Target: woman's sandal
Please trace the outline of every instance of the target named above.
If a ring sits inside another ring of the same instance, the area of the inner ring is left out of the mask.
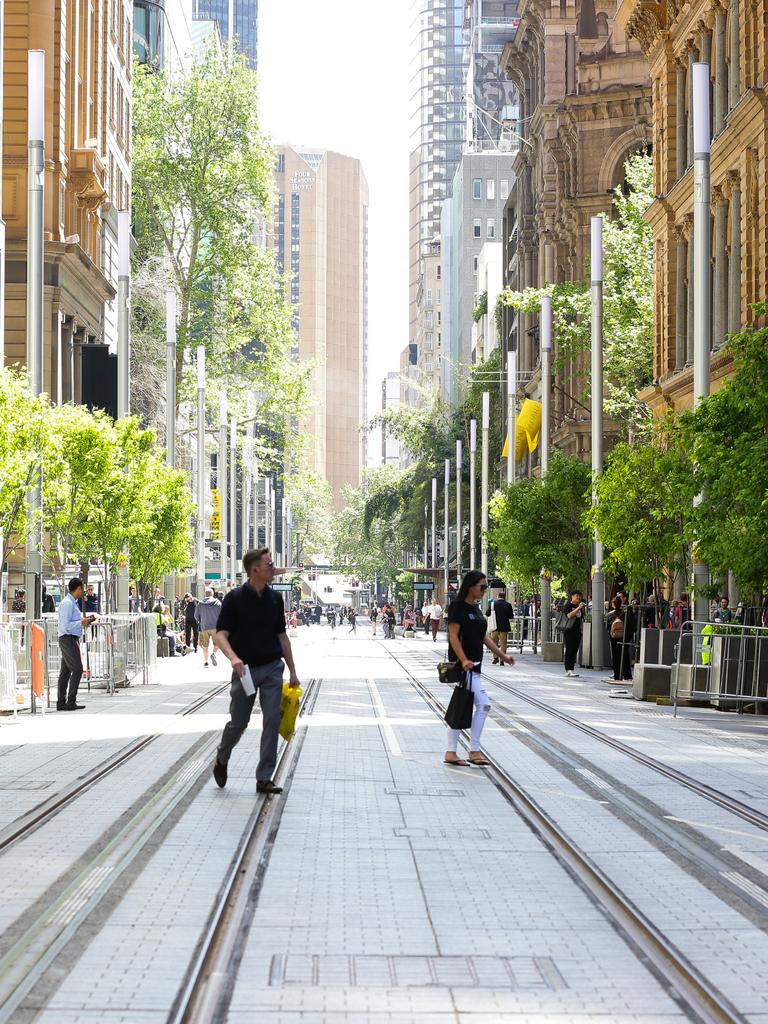
[[[490,767],[491,763],[482,753],[476,752],[470,752],[469,757],[469,764],[484,767]]]
[[[450,760],[446,758],[444,760],[444,764],[456,767],[460,767],[469,766],[469,761],[461,758],[457,758],[456,760]]]

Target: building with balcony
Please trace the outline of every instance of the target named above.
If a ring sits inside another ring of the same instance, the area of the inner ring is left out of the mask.
[[[712,386],[715,390],[730,371],[732,361],[722,347],[727,335],[755,321],[751,304],[768,296],[768,39],[768,3],[764,0],[749,4],[739,0],[720,2],[650,3],[645,0],[623,0],[616,15],[627,34],[639,43],[648,61],[653,88],[654,165],[656,198],[647,215],[653,229],[655,253],[655,309],[654,384],[644,396],[656,414],[693,405],[693,207],[692,64],[697,61],[709,63],[711,75],[712,293]]]
[[[565,0],[556,8],[522,0],[519,6],[520,24],[502,56],[502,68],[517,88],[520,105],[520,144],[513,162],[513,187],[505,208],[502,239],[504,285],[515,291],[551,283],[584,281],[587,275],[591,216],[610,211],[612,189],[623,181],[625,159],[633,152],[650,146],[652,139],[651,87],[647,64],[637,41],[629,37],[616,18],[616,0],[595,5],[594,0]],[[590,450],[590,411],[583,398],[579,377],[581,361],[558,368],[552,387],[553,444],[566,451],[588,459]],[[503,320],[503,351],[517,349],[519,398],[540,396],[540,359],[537,315],[522,315],[507,307]]]
[[[94,402],[112,411],[116,400],[116,361],[107,358],[116,347],[117,211],[130,208],[131,168],[131,101],[132,3],[128,0],[100,0],[89,8],[75,0],[5,0],[3,209],[6,223],[5,359],[10,365],[26,362],[27,104],[27,50],[40,48],[46,52],[45,111],[44,332],[43,387],[55,402],[84,401],[84,381],[94,380],[101,389]]]

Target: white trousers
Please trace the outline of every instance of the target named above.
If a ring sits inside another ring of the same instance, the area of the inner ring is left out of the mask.
[[[480,738],[490,707],[490,700],[479,671],[472,671],[470,679],[470,687],[473,693],[474,707],[471,729],[471,741],[470,748],[472,752],[480,750]],[[457,752],[460,735],[460,730],[448,729],[448,751]]]

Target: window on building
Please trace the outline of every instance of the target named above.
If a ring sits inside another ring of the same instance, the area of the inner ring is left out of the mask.
[[[439,348],[441,344],[441,332],[438,332],[437,335],[437,342]]]
[[[431,353],[427,353],[425,357],[425,368],[427,372],[433,372],[433,357]]]
[[[439,264],[437,267],[437,272],[436,274],[437,280],[441,280],[441,267]]]
[[[277,159],[276,169],[278,173],[284,173],[285,169],[285,155],[281,153],[282,154],[278,154]]]
[[[436,302],[439,304],[441,301],[441,289],[437,289],[436,296]]]
[[[473,222],[473,237],[477,239],[481,238],[482,223],[480,218],[475,218]]]
[[[473,258],[473,271],[476,276],[478,272],[478,257],[476,254]]]
[[[476,200],[480,200],[482,196],[482,179],[478,178],[473,179],[473,198]]]
[[[427,289],[426,294],[426,301],[428,306],[431,306],[433,301],[433,294],[431,289]]]
[[[430,330],[433,326],[433,315],[431,311],[428,311],[425,316],[425,327]]]
[[[490,178],[486,180],[486,200],[495,200],[495,187],[496,183],[494,178]]]
[[[441,312],[439,309],[437,312],[437,325],[441,327]]]
[[[429,352],[433,350],[433,333],[426,333],[425,338],[425,350]]]
[[[500,197],[505,203],[509,195],[509,181],[506,179],[501,179],[500,184]]]
[[[495,239],[495,218],[487,218],[487,239]]]

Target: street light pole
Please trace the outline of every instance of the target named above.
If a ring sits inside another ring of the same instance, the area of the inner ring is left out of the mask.
[[[436,512],[437,490],[437,479],[432,477],[431,488],[431,567],[436,569]]]
[[[117,307],[117,418],[122,419],[130,415],[130,325],[129,308],[130,286],[130,236],[131,232],[130,211],[124,210],[118,212],[118,284]],[[122,552],[118,562],[116,577],[115,609],[121,613],[127,613],[129,609],[129,569],[126,552]],[[62,378],[59,371],[59,383]]]
[[[228,537],[228,447],[227,433],[228,419],[228,399],[227,392],[222,389],[219,398],[219,422],[217,472],[217,487],[219,494],[219,534],[220,556],[220,575],[225,589],[229,573],[228,558],[229,554],[227,541]]]
[[[545,478],[549,470],[551,418],[551,363],[552,341],[552,301],[550,295],[543,295],[541,302],[541,366],[542,370],[541,391],[542,399],[541,456],[541,478]],[[550,641],[551,631],[551,573],[547,567],[543,567],[541,579],[541,639],[543,651],[543,644]]]
[[[29,50],[28,55],[28,185],[27,208],[27,278],[26,295],[27,369],[31,394],[36,397],[43,393],[43,345],[44,223],[45,116],[44,109],[45,79],[45,53],[41,50]],[[28,507],[29,519],[26,546],[25,572],[26,612],[29,622],[41,615],[42,558],[42,468],[37,466],[28,493]]]
[[[424,532],[423,555],[423,564],[426,569],[428,565],[428,506],[425,501],[424,508]]]
[[[511,487],[516,481],[516,388],[517,366],[517,351],[513,349],[507,352],[507,417],[508,424],[507,435],[507,484]]]
[[[457,438],[456,443],[456,553],[457,575],[457,583],[461,580],[462,557],[462,467],[463,463],[462,456],[462,440]]]
[[[603,218],[598,216],[591,219],[591,434],[592,460],[592,506],[598,505],[597,479],[603,467]],[[594,559],[592,574],[591,659],[592,668],[603,668],[605,584],[603,562],[603,546],[595,529],[593,541]]]
[[[444,597],[446,601],[448,596],[449,574],[450,536],[449,513],[450,480],[451,468],[451,462],[449,458],[446,458],[444,472],[444,544],[443,559],[444,565],[443,569]]]
[[[490,392],[483,392],[482,399],[482,439],[481,462],[481,572],[487,576],[488,570],[488,547],[487,543],[489,483],[489,439],[490,417]],[[483,607],[487,607],[487,599],[483,599]]]
[[[477,439],[477,422],[473,417],[470,421],[470,447],[469,460],[470,494],[469,527],[470,535],[470,552],[469,556],[471,569],[476,568],[476,461]]]
[[[230,419],[230,469],[229,492],[229,514],[230,562],[229,577],[234,585],[236,581],[237,569],[237,549],[236,512],[237,508],[236,491],[237,445],[237,422],[234,416]]]
[[[206,390],[205,367],[205,346],[199,345],[196,352],[197,360],[197,527],[196,550],[197,574],[197,598],[203,600],[205,585],[205,544],[206,524],[205,520],[206,500],[205,432],[205,396]]]
[[[692,80],[694,172],[693,219],[694,249],[693,258],[694,286],[694,355],[693,362],[694,408],[710,394],[711,313],[711,285],[710,270],[711,236],[710,208],[711,200],[710,161],[711,138],[710,115],[710,87],[709,64],[693,63],[693,76]],[[693,544],[694,620],[702,622],[709,619],[709,602],[705,591],[709,584],[709,569],[707,564],[702,562],[698,554],[698,545]],[[699,494],[694,501],[698,505],[703,499]]]

